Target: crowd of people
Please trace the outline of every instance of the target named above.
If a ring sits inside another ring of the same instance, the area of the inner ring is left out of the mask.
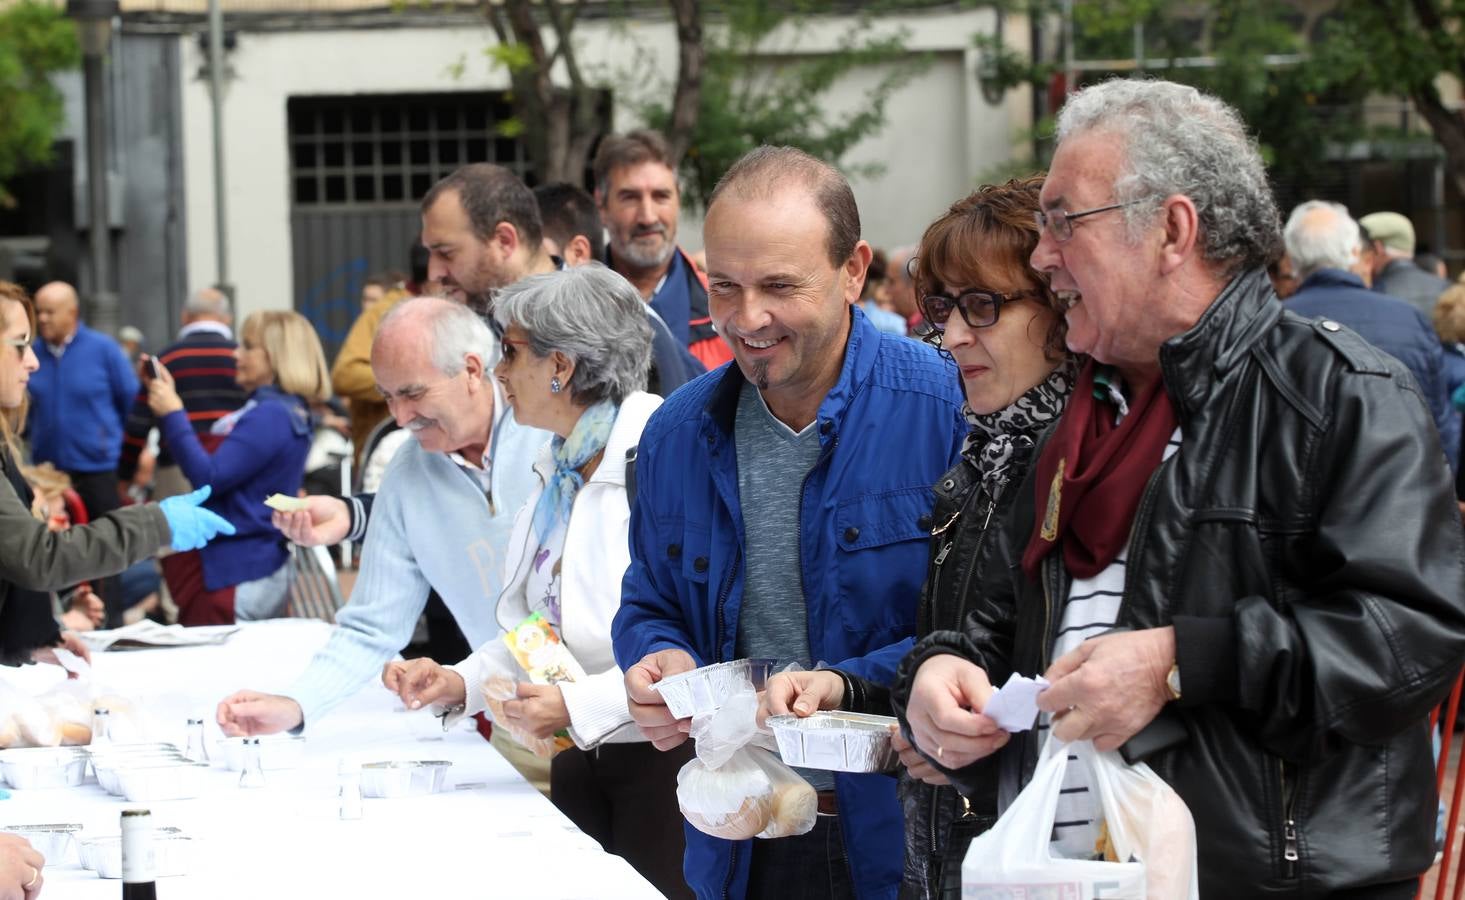
[[[678,247],[679,186],[664,139],[648,130],[602,139],[589,192],[565,183],[532,189],[501,166],[464,165],[421,199],[423,251],[412,274],[388,273],[366,285],[362,312],[330,368],[307,320],[292,312],[254,313],[234,337],[228,297],[209,290],[190,298],[176,343],[133,364],[117,344],[79,324],[74,289],[0,287],[0,469],[0,649],[6,662],[53,661],[57,646],[85,650],[63,626],[121,622],[127,605],[115,575],[159,553],[180,622],[201,623],[282,615],[289,586],[286,546],[363,542],[359,577],[328,641],[282,694],[241,689],[217,703],[225,734],[303,732],[375,678],[410,708],[475,719],[492,746],[581,828],[670,897],[959,897],[967,846],[1015,802],[1049,741],[1084,741],[1155,769],[1194,817],[1201,896],[1411,898],[1439,840],[1430,716],[1465,663],[1465,530],[1457,487],[1465,390],[1465,294],[1418,259],[1409,219],[1309,200],[1281,219],[1254,142],[1234,109],[1190,87],[1139,78],[1098,83],[1068,97],[1049,170],[956,198],[913,245],[879,253],[864,240],[853,190],[837,168],[790,147],[759,147],[727,170],[708,202],[701,255]],[[712,837],[683,822],[675,794],[692,727],[667,709],[655,683],[705,664],[751,657],[777,659],[757,719],[835,709],[896,716],[898,769],[878,774],[802,769],[820,814],[807,834],[746,842]],[[333,389],[370,487],[352,495],[307,494],[303,509],[269,513],[265,493],[302,494],[306,453]],[[1087,769],[1068,766],[1051,837],[1054,854],[1088,859],[1103,828],[1103,807]],[[1035,729],[1011,733],[983,713],[995,687],[1014,674],[1047,677]],[[14,840],[0,843],[0,886],[38,892],[44,860]],[[548,677],[532,677],[514,647],[549,635],[569,653]],[[426,657],[398,659],[423,617],[436,633]],[[54,521],[69,491],[86,518]],[[122,504],[149,475],[155,502]],[[21,434],[41,471],[24,479]]]

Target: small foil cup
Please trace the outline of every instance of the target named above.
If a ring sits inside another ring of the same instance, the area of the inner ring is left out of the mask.
[[[36,851],[44,856],[48,865],[63,865],[75,858],[73,851],[76,843],[76,836],[84,827],[79,824],[19,824],[0,827],[0,831],[18,835],[26,839]]]
[[[818,713],[802,718],[790,714],[767,718],[766,725],[774,734],[781,758],[789,765],[806,768],[859,773],[882,772],[894,766],[899,759],[892,747],[890,726],[897,724],[896,718],[847,712],[831,711]]]
[[[751,685],[755,691],[763,688],[772,668],[773,661],[768,659],[744,659],[713,664],[665,678],[652,684],[651,688],[659,692],[671,713],[679,719],[692,717],[716,712],[727,698],[741,687]]]
[[[386,761],[363,764],[361,770],[363,796],[371,798],[398,798],[428,795],[441,791],[445,785],[447,773],[452,764],[447,761],[431,760],[427,761]]]

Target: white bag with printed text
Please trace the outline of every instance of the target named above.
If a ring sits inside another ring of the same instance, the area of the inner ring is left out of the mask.
[[[1030,782],[992,828],[972,841],[962,864],[962,900],[1199,900],[1194,823],[1187,807],[1171,787],[1143,763],[1129,766],[1115,752],[1098,752],[1087,740],[1069,745],[1049,739]],[[1052,854],[1050,841],[1070,748],[1090,771],[1090,785],[1100,801],[1110,843],[1119,862],[1062,858]]]

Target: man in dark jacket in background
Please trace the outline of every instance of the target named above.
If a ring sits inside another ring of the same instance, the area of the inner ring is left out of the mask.
[[[1068,301],[1068,346],[1092,358],[1023,488],[1006,529],[1015,576],[987,593],[959,631],[937,632],[919,643],[903,663],[891,698],[916,746],[966,794],[990,782],[990,770],[973,763],[996,753],[998,800],[1006,808],[1034,772],[1044,731],[1006,733],[982,713],[993,689],[1015,671],[1052,682],[1036,700],[1054,737],[1144,760],[1177,791],[1193,816],[1201,897],[1411,898],[1433,859],[1437,805],[1428,714],[1444,698],[1465,654],[1465,543],[1443,454],[1415,384],[1402,365],[1330,319],[1309,322],[1282,309],[1264,270],[1278,250],[1279,221],[1260,156],[1235,110],[1189,86],[1151,80],[1112,80],[1074,93],[1058,116],[1057,147],[1041,195],[1043,234],[1032,261]],[[1083,765],[1068,765],[1054,832],[1058,840],[1096,829],[1099,804]]]
[[[1358,257],[1361,234],[1358,226],[1340,204],[1314,200],[1298,205],[1289,217],[1284,232],[1285,248],[1300,286],[1287,303],[1288,308],[1302,317],[1331,319],[1355,331],[1365,340],[1404,363],[1414,376],[1433,419],[1453,472],[1458,470],[1461,430],[1460,416],[1451,403],[1444,374],[1444,350],[1432,326],[1416,308],[1397,298],[1367,289],[1360,278],[1349,270]]]
[[[543,224],[543,242],[546,253],[561,259],[566,268],[599,261],[605,253],[604,230],[593,197],[587,192],[571,184],[560,182],[534,188]],[[673,334],[651,304],[646,306],[648,322],[653,332],[652,366],[647,391],[665,397],[684,384],[707,370]]]
[[[1417,266],[1413,260],[1416,244],[1415,230],[1409,219],[1397,212],[1377,212],[1361,217],[1359,224],[1367,234],[1372,251],[1372,290],[1402,299],[1417,308],[1428,320],[1441,293],[1450,286],[1450,282]]]

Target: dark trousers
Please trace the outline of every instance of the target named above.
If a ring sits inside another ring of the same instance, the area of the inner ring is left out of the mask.
[[[838,817],[820,815],[812,831],[804,835],[765,840],[754,840],[747,894],[748,900],[776,899],[781,900],[846,900],[856,896]]]
[[[87,511],[89,520],[93,521],[122,505],[118,490],[119,481],[115,470],[85,473],[72,471],[65,473],[70,477],[73,487]],[[123,624],[122,617],[125,607],[120,582],[116,576],[93,580],[93,589],[103,601],[106,608],[107,618],[106,627],[118,627]]]
[[[693,744],[689,741],[672,751],[660,752],[649,742],[606,744],[588,752],[574,747],[556,754],[551,763],[551,801],[583,831],[598,841],[606,852],[620,856],[669,899],[693,897],[682,872],[685,843],[682,818],[676,798],[677,772],[692,756]]]

